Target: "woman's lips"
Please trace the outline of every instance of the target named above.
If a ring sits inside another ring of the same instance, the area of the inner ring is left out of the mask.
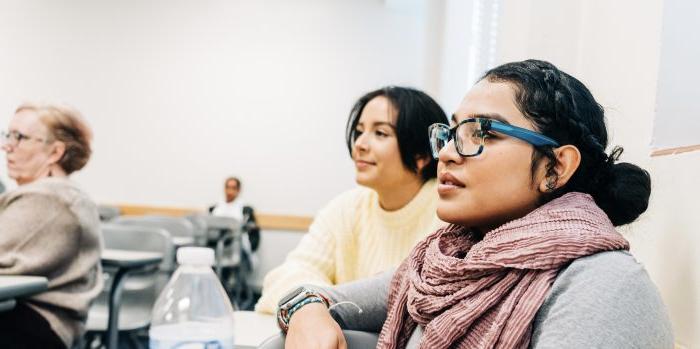
[[[355,160],[356,167],[358,170],[362,170],[367,169],[371,166],[372,166],[376,165],[374,163],[362,160],[357,160],[356,162]]]
[[[439,175],[439,181],[437,190],[439,195],[443,196],[465,187],[465,185],[454,177],[454,176],[446,172],[444,172]]]

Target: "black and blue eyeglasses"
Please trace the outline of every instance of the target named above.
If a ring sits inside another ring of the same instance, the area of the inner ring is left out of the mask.
[[[494,131],[506,135],[520,139],[535,146],[548,146],[559,147],[558,143],[552,139],[539,133],[523,128],[511,125],[491,119],[485,118],[470,118],[462,121],[452,128],[445,124],[436,123],[429,127],[429,134],[432,154],[434,158],[438,158],[439,151],[448,144],[450,140],[455,140],[456,151],[463,157],[472,157],[481,154],[484,150],[485,144],[484,140],[488,135],[490,131]]]

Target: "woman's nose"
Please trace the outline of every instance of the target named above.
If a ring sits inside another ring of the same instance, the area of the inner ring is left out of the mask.
[[[354,143],[354,146],[357,151],[366,151],[368,148],[368,141],[365,133],[359,135],[356,139]]]
[[[8,152],[12,149],[12,146],[11,145],[7,143],[3,143],[1,147],[3,151]]]
[[[460,163],[463,161],[463,157],[458,153],[455,146],[454,139],[448,142],[438,153],[438,159],[440,162],[447,163],[449,162]]]

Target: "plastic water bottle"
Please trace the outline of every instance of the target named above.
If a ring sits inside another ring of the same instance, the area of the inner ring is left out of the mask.
[[[234,349],[234,331],[233,308],[219,280],[216,276],[211,267],[214,263],[214,251],[208,248],[194,247],[184,247],[177,250],[177,260],[180,265],[157,299],[153,309],[151,327],[149,333],[151,349]]]

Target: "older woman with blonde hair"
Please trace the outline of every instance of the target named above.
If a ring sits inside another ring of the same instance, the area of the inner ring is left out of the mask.
[[[69,108],[50,105],[24,104],[17,108],[7,131],[1,134],[2,148],[6,153],[8,176],[17,182],[18,188],[0,196],[0,275],[38,275],[48,278],[48,290],[19,302],[13,310],[0,313],[0,348],[26,347],[35,348],[69,348],[82,335],[89,305],[101,290],[100,249],[99,219],[95,203],[67,177],[83,168],[90,158],[92,133],[77,111]]]

